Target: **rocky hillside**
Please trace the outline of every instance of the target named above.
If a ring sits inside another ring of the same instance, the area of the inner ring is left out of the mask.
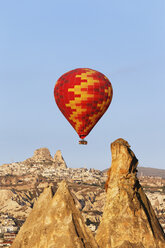
[[[108,176],[106,182],[106,199],[102,218],[95,237],[85,223],[85,218],[82,217],[81,205],[83,199],[69,189],[68,184],[64,181],[58,184],[58,189],[54,193],[53,185],[46,188],[35,203],[33,208],[20,230],[13,243],[12,248],[33,248],[38,247],[51,248],[57,248],[61,247],[70,248],[143,248],[165,248],[165,235],[151,204],[137,178],[137,170],[138,160],[130,148],[129,143],[122,139],[119,139],[111,144],[112,162],[110,169],[108,171]]]
[[[62,156],[61,151],[57,151],[53,158],[47,148],[40,148],[35,151],[32,157],[22,162],[17,163],[7,164],[0,166],[0,229],[1,237],[0,242],[6,242],[10,245],[18,231],[29,215],[35,203],[46,186],[51,185],[53,192],[55,193],[58,187],[58,183],[64,179],[66,180],[70,191],[78,208],[81,212],[85,223],[92,231],[95,234],[100,222],[103,212],[106,195],[104,186],[108,174],[98,170],[81,168],[79,169],[68,168]],[[165,228],[165,180],[160,177],[149,177],[141,176],[139,179],[152,204],[158,218],[164,228]],[[13,236],[8,237],[9,231]]]
[[[150,177],[148,176],[153,177],[160,177],[164,179],[165,179],[165,170],[163,169],[159,169],[147,167],[139,167],[138,170],[138,176],[139,176],[143,177],[141,176]]]

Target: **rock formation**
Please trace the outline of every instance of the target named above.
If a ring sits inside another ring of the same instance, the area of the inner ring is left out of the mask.
[[[67,166],[64,160],[64,158],[63,158],[60,150],[58,150],[55,155],[54,157],[54,161],[56,165],[56,167],[65,168],[67,168]]]
[[[13,216],[15,218],[19,216],[21,218],[28,215],[30,211],[26,204],[22,205],[17,203],[16,195],[10,190],[1,189],[0,192],[0,213],[8,213],[8,215]]]
[[[48,166],[53,164],[53,159],[48,148],[38,148],[40,149],[36,149],[34,152],[34,155],[30,158],[29,158],[22,162],[22,163],[26,165],[30,164],[32,166],[35,164],[40,164],[42,165],[43,163],[45,167],[45,165]]]
[[[152,208],[152,207],[139,182],[136,175],[138,161],[127,142],[121,138],[111,144],[112,158],[112,162],[111,167],[108,172],[108,179],[106,184],[107,192],[107,197],[102,219],[96,235],[96,240],[100,248],[165,248],[165,235]]]
[[[34,154],[32,158],[34,160],[40,161],[47,160],[52,160],[52,157],[48,148],[40,148],[36,150],[35,149]]]
[[[48,148],[40,148],[34,151],[34,155],[26,160],[24,162],[32,165],[37,163],[38,164],[43,165],[49,167],[47,166],[52,166],[56,168],[62,168],[66,169],[67,167],[66,162],[65,164],[64,158],[63,158],[60,150],[57,150],[57,151],[53,159]]]
[[[29,216],[24,224],[20,230],[14,242],[11,247],[14,248],[64,248],[99,248],[91,232],[85,225],[81,215],[79,211],[76,207],[72,196],[65,181],[62,181],[59,187],[54,196],[50,187],[45,189],[43,193],[40,196]]]

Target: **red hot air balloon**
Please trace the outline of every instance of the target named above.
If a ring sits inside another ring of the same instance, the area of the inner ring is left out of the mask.
[[[62,75],[55,84],[54,93],[55,100],[57,105],[63,114],[70,123],[77,133],[82,140],[78,143],[84,144],[88,144],[84,139],[89,133],[105,112],[111,103],[113,92],[112,86],[110,82],[106,76],[99,72],[88,68],[79,68],[70,71]]]

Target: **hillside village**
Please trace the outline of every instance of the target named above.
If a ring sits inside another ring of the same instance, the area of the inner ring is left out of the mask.
[[[0,247],[10,247],[20,228],[29,214],[36,200],[43,191],[44,188],[51,184],[55,192],[56,192],[58,184],[61,180],[65,179],[68,183],[75,200],[77,206],[81,211],[85,221],[94,234],[95,234],[101,219],[106,197],[104,185],[107,178],[107,172],[93,169],[79,168],[80,169],[68,168],[63,157],[62,156],[61,151],[57,151],[53,158],[47,148],[40,148],[35,151],[32,157],[22,162],[7,164],[0,166],[0,212]],[[161,177],[146,176],[142,174],[139,176],[139,180],[149,199],[162,226],[165,231],[165,178]]]

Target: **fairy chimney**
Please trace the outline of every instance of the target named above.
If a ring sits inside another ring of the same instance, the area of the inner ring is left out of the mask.
[[[96,240],[100,248],[145,248],[165,248],[165,235],[161,226],[156,216],[149,200],[145,194],[137,178],[137,169],[138,161],[132,150],[130,148],[128,142],[122,139],[119,139],[111,144],[112,160],[111,167],[108,172],[108,179],[106,185],[107,192],[106,196],[107,197],[102,219],[97,231]]]
[[[85,224],[81,215],[79,211],[76,207],[72,196],[65,181],[62,181],[55,195],[52,194],[51,188],[47,188],[40,196],[29,216],[24,224],[21,228],[11,248],[42,248],[40,247],[49,248],[58,248],[62,247],[69,248],[99,248],[94,238],[92,233]]]
[[[57,167],[62,168],[66,169],[67,167],[67,166],[63,157],[60,150],[57,150],[56,154],[54,156],[54,162],[56,167],[59,168]]]

